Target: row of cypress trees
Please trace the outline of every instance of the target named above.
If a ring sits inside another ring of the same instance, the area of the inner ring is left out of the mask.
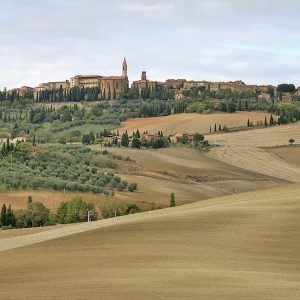
[[[10,226],[14,227],[16,223],[16,221],[14,213],[10,204],[7,208],[6,205],[7,204],[3,204],[1,211],[0,222],[2,227]]]

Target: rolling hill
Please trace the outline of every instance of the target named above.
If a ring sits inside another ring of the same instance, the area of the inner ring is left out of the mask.
[[[180,299],[184,298],[203,299],[300,299],[300,241],[298,237],[300,226],[300,185],[232,195],[173,208],[79,225],[81,233],[74,234],[71,229],[66,236],[66,229],[58,229],[44,233],[40,234],[40,240],[33,234],[31,239],[34,244],[19,248],[17,239],[6,240],[5,245],[11,244],[13,249],[2,252],[0,256],[1,284],[0,295],[1,299],[52,299],[56,298],[71,299],[157,299]],[[0,246],[5,242],[1,239]]]

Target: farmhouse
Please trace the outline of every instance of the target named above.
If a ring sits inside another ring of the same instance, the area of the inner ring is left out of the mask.
[[[175,134],[170,136],[170,141],[173,143],[180,143],[184,140],[186,140],[186,143],[190,143],[189,144],[193,142],[193,135],[185,132],[176,132]]]
[[[155,134],[151,134],[147,132],[146,132],[142,134],[141,139],[144,140],[149,140],[158,138],[162,137],[157,133]]]

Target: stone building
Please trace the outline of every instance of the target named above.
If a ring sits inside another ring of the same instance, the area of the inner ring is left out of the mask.
[[[220,90],[231,90],[232,92],[236,92],[240,93],[245,92],[255,92],[257,86],[255,85],[246,85],[243,81],[239,80],[237,81],[231,82],[233,81],[227,82],[214,82],[210,84],[210,91],[214,91],[216,92]]]
[[[129,86],[128,76],[127,71],[127,65],[126,58],[124,58],[122,66],[122,76],[101,76],[99,87],[102,95],[105,95],[105,99],[119,99],[122,94],[128,90]]]
[[[32,87],[24,86],[20,87],[22,88],[15,88],[7,91],[8,95],[9,94],[15,93],[20,95],[19,96],[24,98],[25,97],[29,94],[34,92],[34,90]]]
[[[77,86],[83,88],[88,88],[99,87],[100,83],[101,76],[97,75],[77,75],[71,78],[70,79],[70,87],[72,88]]]
[[[189,142],[189,144],[193,142],[193,135],[189,133],[185,132],[176,132],[175,134],[171,135],[170,134],[170,139],[171,143],[179,143],[183,140],[181,139],[185,139],[188,144]]]
[[[210,82],[206,81],[198,81],[190,80],[192,81],[187,81],[183,83],[183,88],[186,89],[190,89],[194,87],[198,87],[203,86],[207,88],[208,89],[210,85]]]
[[[44,83],[40,83],[38,87],[42,89],[49,90],[57,90],[61,88],[65,90],[70,88],[70,81],[68,80],[64,81],[50,82]]]
[[[292,102],[293,98],[293,95],[290,93],[283,93],[281,96],[281,100],[284,102]]]
[[[257,92],[266,93],[273,89],[275,95],[276,93],[276,87],[269,85],[248,85],[243,82],[244,81],[238,80],[238,81],[231,82],[233,81],[227,82],[212,82],[209,87],[210,91],[214,91],[216,92],[220,90],[231,90],[232,92],[236,92],[240,93],[245,92],[253,92],[251,93]]]
[[[100,81],[100,87],[102,96],[103,95],[105,95],[105,99],[119,99],[122,93],[123,94],[128,88],[128,80],[127,76],[126,78],[122,76],[110,76],[106,77],[102,77]]]
[[[299,86],[296,90],[294,95],[296,96],[300,96],[300,88]]]
[[[164,84],[164,87],[170,89],[180,89],[184,87],[184,83],[188,80],[184,79],[167,79]]]
[[[127,71],[127,63],[125,57],[122,66],[122,76],[111,76],[89,75],[76,75],[70,79],[70,88],[77,86],[83,88],[92,88],[97,87],[101,90],[101,94],[104,95],[105,99],[116,99],[120,97],[122,93],[123,93],[128,89],[129,85]]]
[[[131,86],[132,88],[140,90],[139,91],[140,94],[141,92],[141,90],[146,87],[148,87],[151,91],[155,90],[156,84],[159,82],[155,81],[151,81],[147,79],[147,76],[146,71],[142,71],[141,78],[141,79],[137,81],[133,81],[133,82]]]

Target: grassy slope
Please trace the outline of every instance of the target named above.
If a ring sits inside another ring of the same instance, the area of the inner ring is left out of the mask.
[[[298,235],[300,228],[300,185],[270,190],[233,195],[157,212],[153,215],[138,215],[115,219],[115,225],[5,252],[0,255],[1,275],[1,283],[0,297],[4,299],[51,299],[55,298],[72,299],[151,299],[155,298],[232,299],[299,299],[300,295],[300,242]]]

